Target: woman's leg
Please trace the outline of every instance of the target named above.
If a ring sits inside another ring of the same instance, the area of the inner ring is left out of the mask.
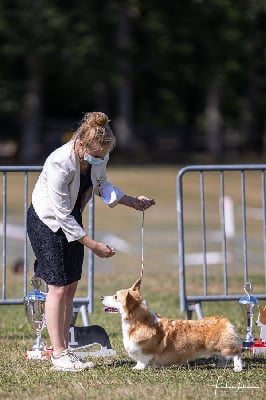
[[[74,282],[68,286],[68,291],[66,297],[65,313],[64,328],[64,338],[65,348],[68,348],[69,340],[69,334],[70,324],[73,314],[73,300],[78,284],[78,282]]]
[[[63,350],[65,350],[68,346],[68,333],[71,319],[72,315],[73,303],[73,299],[77,286],[77,282],[73,282],[72,284],[65,286],[60,286],[48,285],[48,293],[46,297],[45,308],[45,313],[46,323],[51,343],[53,350],[55,356],[59,356]]]

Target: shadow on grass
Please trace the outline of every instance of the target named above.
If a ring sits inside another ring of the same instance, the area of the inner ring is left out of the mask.
[[[266,367],[266,357],[262,356],[259,356],[249,355],[247,357],[243,356],[243,370],[251,369],[261,367]],[[199,369],[210,369],[217,368],[216,366],[218,361],[219,360],[214,358],[210,358],[208,359],[200,359],[183,366],[183,367],[187,369],[187,368],[192,369],[190,368]],[[233,367],[233,364],[231,360],[227,365],[227,368]]]
[[[219,369],[217,366],[218,358],[210,358],[206,359],[202,358],[182,365],[177,364],[169,366],[158,368],[153,369],[181,369],[185,370],[192,369],[198,370],[198,369],[202,370],[206,370]],[[260,356],[253,356],[243,357],[243,370],[251,369],[261,367],[266,367],[266,357]],[[122,360],[116,360],[108,362],[108,366],[114,368],[127,367],[132,367],[137,363],[128,359],[124,359]],[[233,368],[233,364],[231,360],[227,365],[226,368]]]
[[[252,357],[244,359],[244,367],[245,369],[249,369],[261,367],[266,367],[266,359],[265,357],[255,356],[253,357]]]
[[[120,360],[115,360],[108,362],[108,367],[116,368],[125,367],[133,367],[135,364],[135,362],[131,360],[127,359],[122,359]]]

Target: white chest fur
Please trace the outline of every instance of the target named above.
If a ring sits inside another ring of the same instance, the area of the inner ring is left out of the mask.
[[[137,360],[139,355],[141,354],[141,349],[139,345],[137,343],[130,339],[129,334],[129,330],[131,327],[131,326],[130,322],[123,320],[122,319],[122,323],[123,343],[126,350],[133,359]]]
[[[141,370],[145,368],[146,366],[151,364],[154,357],[152,354],[148,355],[144,355],[142,352],[141,348],[136,342],[131,339],[130,338],[129,334],[129,330],[131,326],[130,322],[123,320],[122,319],[122,323],[123,343],[125,348],[129,355],[133,360],[137,361],[137,363],[134,368],[135,369]]]

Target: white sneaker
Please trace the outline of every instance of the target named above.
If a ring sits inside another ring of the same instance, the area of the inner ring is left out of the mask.
[[[93,363],[89,362],[86,361],[79,357],[72,351],[67,349],[68,350],[63,351],[59,357],[55,357],[52,352],[51,359],[53,365],[52,369],[54,370],[61,371],[71,371],[75,372],[88,369],[94,367]]]

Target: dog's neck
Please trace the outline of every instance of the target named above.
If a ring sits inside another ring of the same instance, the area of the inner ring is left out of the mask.
[[[143,300],[142,303],[142,304],[146,310],[146,312],[147,310],[152,318],[153,316],[153,323],[151,324],[155,325],[159,321],[160,317],[157,313],[154,313],[152,309],[149,307],[147,302],[145,301],[147,300]]]
[[[127,314],[129,313],[121,313],[122,315],[122,320],[124,321],[128,321],[129,324],[135,324],[136,321],[143,323],[146,325],[152,326],[158,323],[160,316],[152,311],[149,307],[146,301],[146,300],[143,299],[139,305],[133,312],[134,313]]]

